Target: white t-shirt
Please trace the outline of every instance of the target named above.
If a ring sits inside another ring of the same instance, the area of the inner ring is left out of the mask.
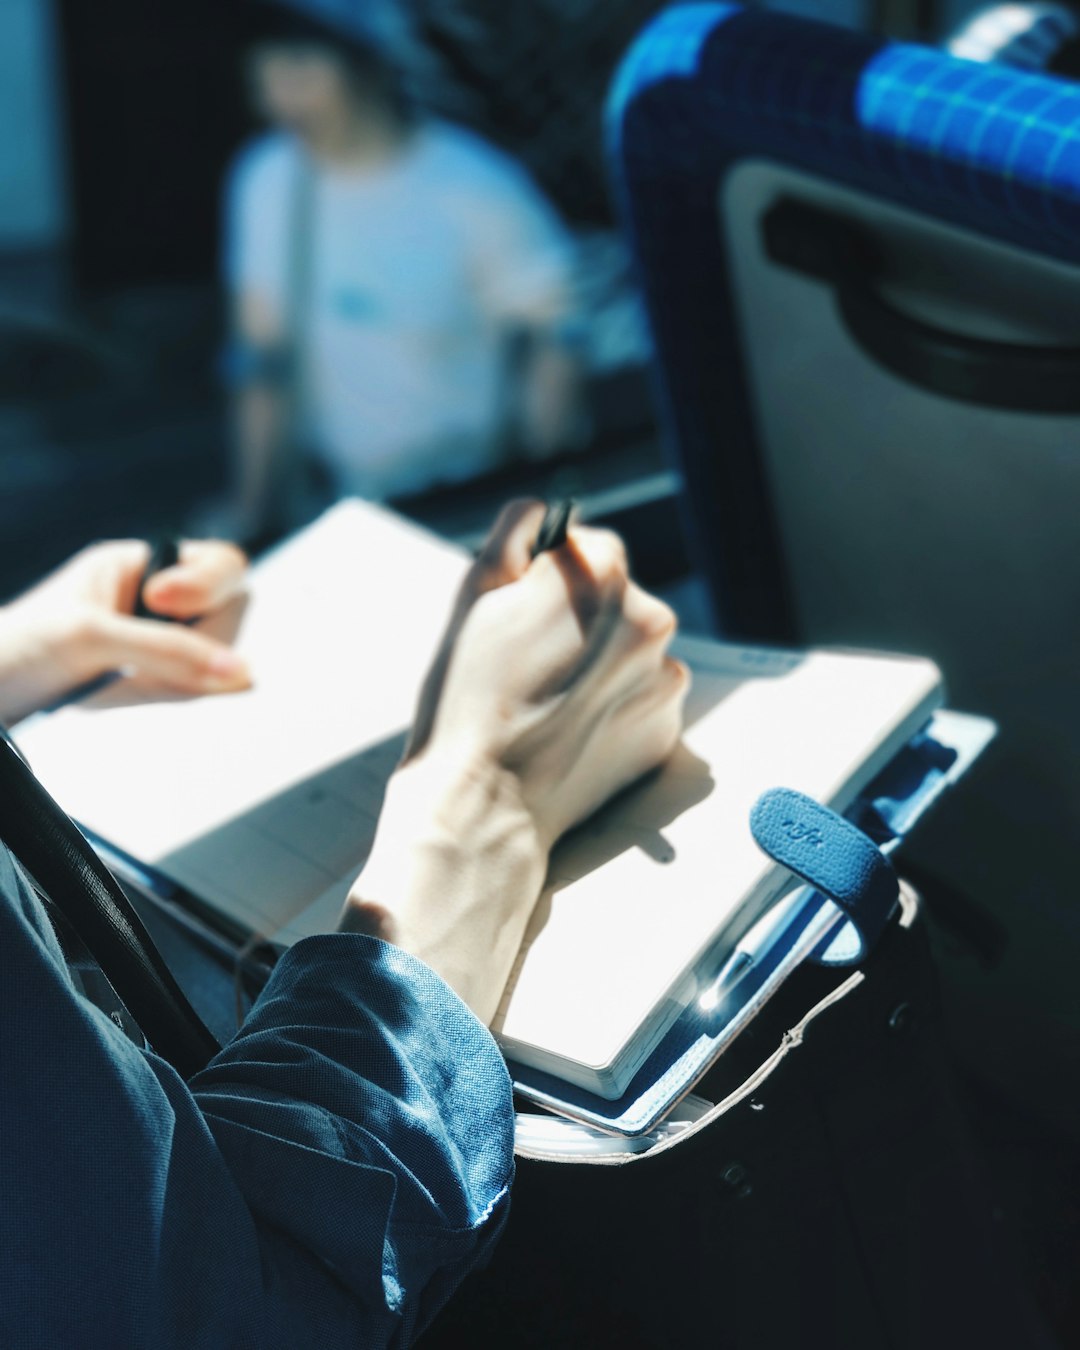
[[[569,310],[570,243],[555,213],[520,167],[474,134],[435,121],[416,132],[400,156],[375,170],[317,169],[298,141],[279,133],[260,139],[243,152],[232,170],[227,200],[226,273],[233,293],[255,294],[280,314],[287,332],[299,290],[307,295],[293,334],[301,361],[302,416],[311,447],[326,461],[340,490],[377,499],[471,476],[493,465],[506,333],[514,327],[557,324]],[[304,215],[311,222],[307,251],[296,239]]]

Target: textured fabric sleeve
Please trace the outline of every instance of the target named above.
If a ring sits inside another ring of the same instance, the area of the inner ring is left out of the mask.
[[[161,1350],[319,1346],[323,1349],[408,1345],[469,1270],[484,1259],[505,1218],[512,1170],[512,1115],[509,1079],[491,1035],[426,966],[373,939],[344,934],[308,939],[285,956],[240,1033],[190,1085],[155,1055],[142,1053],[100,1012],[73,993],[42,909],[5,851],[0,850],[0,1290],[0,1344],[7,1346],[154,1347]]]

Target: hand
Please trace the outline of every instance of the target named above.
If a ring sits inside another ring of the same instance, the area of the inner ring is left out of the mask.
[[[150,545],[140,541],[119,541],[89,546],[28,593],[0,609],[0,719],[11,724],[34,710],[47,706],[84,683],[114,670],[126,670],[141,688],[201,694],[238,691],[251,685],[245,662],[226,645],[182,625],[132,617],[140,584],[150,553]],[[179,564],[156,575],[146,586],[144,597],[147,607],[164,617],[188,620],[218,609],[241,589],[246,559],[236,547],[225,543],[202,541],[183,544]]]
[[[623,544],[610,532],[574,527],[566,546],[530,562],[530,549],[544,513],[540,504],[518,504],[504,512],[480,560],[469,574],[425,687],[406,760],[392,780],[371,857],[349,898],[342,927],[395,941],[431,964],[486,1021],[493,1016],[545,876],[550,849],[563,833],[668,756],[678,740],[689,673],[666,654],[676,625],[671,610],[629,581]]]

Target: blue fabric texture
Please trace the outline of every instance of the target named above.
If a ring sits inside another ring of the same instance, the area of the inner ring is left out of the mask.
[[[616,172],[630,197],[632,216],[649,215],[651,232],[662,211],[677,215],[687,192],[704,186],[712,205],[719,177],[740,159],[767,156],[1069,259],[1076,259],[1080,206],[1080,86],[1067,80],[958,59],[931,47],[889,42],[822,23],[725,4],[688,4],[662,12],[632,47],[613,85],[608,112],[609,137]],[[682,176],[677,201],[656,199],[648,185]],[[703,259],[683,258],[672,265],[692,268]]]
[[[7,851],[0,848],[0,1345],[11,1350],[63,1347],[172,1350],[403,1346],[412,1342],[468,1271],[484,1261],[505,1220],[513,1165],[513,1114],[509,1077],[491,1034],[428,967],[378,940],[343,933],[304,940],[287,953],[240,1031],[203,1072],[186,1084],[159,1056],[138,1050],[106,1016],[75,993],[44,911]]]
[[[901,44],[786,14],[723,4],[686,4],[666,9],[646,28],[623,61],[608,103],[608,143],[614,191],[636,260],[655,345],[658,388],[670,452],[684,479],[694,558],[707,576],[724,633],[739,640],[797,643],[799,638],[747,387],[719,203],[728,174],[745,161],[766,161],[867,193],[937,220],[1068,262],[1080,262],[1080,83],[957,58],[929,47]]]

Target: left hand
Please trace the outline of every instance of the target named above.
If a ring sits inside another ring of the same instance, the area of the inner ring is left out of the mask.
[[[225,644],[181,624],[133,617],[139,589],[151,550],[144,541],[128,540],[90,545],[30,591],[0,610],[0,721],[11,724],[87,682],[116,669],[127,671],[142,688],[197,694],[232,692],[250,687],[251,679],[245,662]],[[242,589],[246,558],[234,545],[215,541],[193,541],[182,544],[179,564],[158,574],[145,586],[145,605],[164,618],[191,620],[220,608]]]

